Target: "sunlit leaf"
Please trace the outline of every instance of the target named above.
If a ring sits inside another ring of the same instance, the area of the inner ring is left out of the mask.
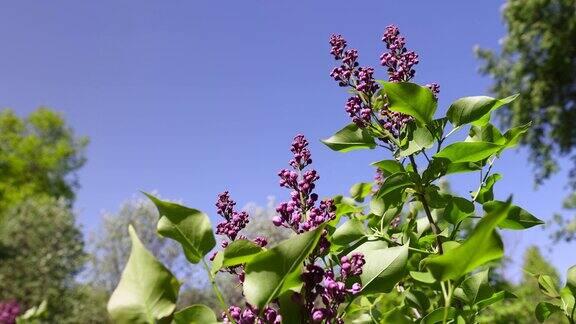
[[[176,324],[207,324],[218,323],[217,317],[212,309],[204,305],[192,305],[181,310],[175,313],[173,323]]]
[[[343,152],[347,152],[360,149],[372,149],[376,147],[376,143],[373,137],[364,129],[360,128],[355,124],[353,123],[348,125],[329,138],[322,140],[323,143],[334,151]]]
[[[412,83],[404,82],[380,82],[387,97],[389,108],[391,111],[400,112],[414,117],[418,124],[423,125],[430,123],[432,120],[437,106],[437,102],[429,88]]]
[[[297,288],[301,284],[300,279],[300,272],[303,260],[313,251],[323,230],[323,226],[316,229],[290,238],[281,242],[276,246],[260,253],[245,265],[245,280],[243,286],[244,295],[249,303],[260,309],[269,303],[274,299],[286,291]]]
[[[162,265],[142,244],[132,226],[129,226],[129,233],[132,243],[132,249],[118,285],[112,294],[108,303],[108,311],[114,323],[155,323],[160,319],[170,316],[175,309],[180,284],[167,268]]]
[[[516,99],[519,95],[515,95],[501,99],[497,99],[485,96],[478,96],[466,97],[459,99],[452,103],[447,112],[447,116],[450,122],[455,126],[459,126],[464,124],[473,123],[480,126],[487,124],[490,119],[490,115],[491,111],[495,110],[502,106],[511,102]]]
[[[459,246],[449,251],[444,251],[444,254],[439,256],[430,256],[422,261],[425,266],[430,270],[434,277],[440,280],[457,279],[470,272],[479,266],[503,256],[503,244],[495,229],[499,222],[506,217],[510,204],[507,203],[484,216],[478,223],[471,234],[466,241]]]
[[[160,200],[150,194],[144,193],[156,206],[159,212],[160,216],[157,227],[159,234],[177,241],[182,245],[186,258],[192,263],[197,263],[212,250],[216,243],[209,218],[208,216],[201,211],[170,202]]]

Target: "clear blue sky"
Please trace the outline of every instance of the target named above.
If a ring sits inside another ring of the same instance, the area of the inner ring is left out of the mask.
[[[361,64],[376,66],[384,45],[379,40],[385,26],[394,22],[408,38],[408,46],[420,54],[421,62],[417,69],[417,83],[437,82],[441,85],[440,110],[461,96],[485,94],[490,80],[477,75],[478,63],[472,52],[473,45],[496,48],[505,31],[500,18],[500,1],[363,1],[361,5],[348,1],[73,1],[27,1],[5,2],[0,11],[0,107],[11,107],[23,116],[42,104],[61,111],[78,134],[89,136],[88,163],[79,174],[82,187],[75,206],[85,230],[92,230],[99,224],[102,210],[115,211],[121,202],[144,190],[158,190],[163,197],[183,200],[187,204],[214,214],[213,204],[218,192],[228,188],[240,206],[252,201],[263,204],[269,194],[283,200],[289,194],[277,186],[277,170],[286,166],[292,136],[301,131],[310,139],[315,166],[321,175],[318,188],[321,197],[346,192],[351,184],[372,179],[373,170],[367,163],[387,157],[384,151],[361,152],[344,155],[329,151],[318,140],[329,135],[349,121],[343,107],[347,94],[327,76],[334,63],[329,54],[328,38],[331,33],[343,33],[351,46],[359,49]],[[508,152],[495,168],[505,174],[495,191],[502,200],[513,192],[515,202],[545,220],[558,209],[564,196],[565,172],[554,178],[537,191],[533,190],[531,171],[524,152]],[[546,231],[535,229],[526,232],[505,234],[508,252],[517,258],[528,244],[549,244]],[[568,257],[569,245],[557,245],[552,252],[544,251],[564,273],[572,262]],[[453,179],[453,186],[462,193],[476,186],[476,176],[472,187],[459,178]],[[511,278],[521,275],[517,260],[509,271]],[[384,69],[377,69],[378,78],[386,78]]]

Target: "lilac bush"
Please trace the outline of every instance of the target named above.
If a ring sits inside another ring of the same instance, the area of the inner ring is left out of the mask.
[[[119,323],[170,321],[177,323],[211,323],[221,320],[227,323],[342,323],[346,321],[439,323],[474,323],[481,312],[492,304],[514,296],[491,286],[488,277],[491,267],[504,255],[504,246],[498,234],[500,230],[520,230],[543,224],[540,220],[508,199],[500,200],[494,195],[494,185],[502,176],[493,172],[493,166],[506,149],[514,147],[529,128],[529,124],[507,130],[503,133],[490,122],[491,113],[517,96],[499,99],[482,96],[460,98],[449,106],[445,116],[435,118],[440,87],[433,83],[423,86],[413,83],[420,57],[406,48],[406,40],[395,25],[386,27],[382,40],[387,48],[379,60],[385,71],[388,80],[377,80],[375,68],[360,64],[358,51],[350,48],[342,35],[332,35],[329,40],[331,54],[338,64],[330,73],[331,78],[351,93],[343,105],[352,122],[322,142],[329,148],[341,153],[370,148],[380,154],[372,165],[377,170],[373,181],[353,184],[348,195],[321,198],[316,190],[319,174],[313,167],[308,140],[300,133],[293,138],[289,167],[278,171],[279,185],[289,191],[286,200],[278,204],[273,222],[276,227],[290,229],[294,236],[270,247],[264,237],[248,238],[241,233],[251,219],[247,212],[237,210],[229,192],[218,194],[215,211],[221,218],[214,232],[222,237],[221,249],[213,253],[216,242],[209,217],[201,211],[148,196],[159,210],[158,234],[179,241],[190,263],[201,263],[205,268],[221,306],[217,313],[203,305],[195,305],[176,311],[175,306],[179,283],[169,271],[144,249],[133,227],[129,228],[133,249],[122,279],[107,305],[112,318]],[[443,190],[439,184],[446,176],[455,173],[479,173],[480,182],[471,184],[470,196],[465,197]],[[245,302],[241,305],[227,305],[215,281],[217,275],[231,276],[242,289]],[[573,315],[576,278],[570,277],[559,303],[539,305],[541,316],[558,309]],[[382,306],[381,300],[394,291],[403,292],[399,304]],[[465,140],[451,140],[464,127],[468,130]],[[461,231],[464,222],[473,230]]]

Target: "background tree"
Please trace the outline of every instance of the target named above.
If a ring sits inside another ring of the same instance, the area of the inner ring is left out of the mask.
[[[539,323],[534,315],[534,310],[539,301],[546,300],[546,297],[541,293],[536,279],[532,274],[545,274],[551,276],[558,289],[560,285],[560,277],[557,271],[541,254],[539,248],[535,246],[531,246],[524,253],[522,268],[525,272],[520,282],[517,284],[507,281],[503,277],[499,277],[500,281],[496,284],[502,289],[505,289],[514,293],[519,298],[510,299],[506,299],[500,303],[492,306],[479,319],[481,323]],[[554,315],[545,323],[567,323],[566,319],[558,315]]]
[[[88,141],[86,137],[76,137],[61,115],[46,108],[40,108],[24,118],[19,117],[11,110],[7,109],[0,112],[0,187],[0,219],[3,212],[24,199],[37,195],[45,195],[57,198],[63,198],[69,203],[73,202],[78,182],[75,172],[85,163],[84,150]]]
[[[523,139],[523,144],[529,147],[533,164],[536,171],[535,177],[538,184],[558,170],[559,157],[570,156],[574,163],[571,172],[571,183],[576,187],[576,157],[573,153],[576,146],[576,129],[573,124],[576,119],[576,25],[576,0],[508,0],[502,11],[508,34],[502,40],[501,51],[497,53],[489,50],[478,49],[477,54],[484,63],[480,72],[491,77],[494,81],[490,90],[498,96],[504,97],[512,93],[520,93],[518,99],[500,110],[501,121],[508,126],[516,126],[533,121],[533,127]]]
[[[52,323],[92,323],[92,319],[84,317],[71,317],[72,312],[78,309],[84,295],[79,294],[79,287],[75,280],[75,276],[81,269],[87,256],[83,250],[84,244],[82,234],[75,224],[75,218],[64,199],[57,200],[49,197],[24,200],[7,212],[7,216],[0,233],[0,240],[5,247],[6,257],[0,264],[0,300],[17,300],[24,310],[40,304],[44,300],[48,301],[47,320]],[[100,323],[106,314],[103,302],[99,304],[92,300],[88,301],[84,298],[87,305],[100,313]]]
[[[122,272],[130,253],[131,245],[127,230],[129,223],[133,225],[143,243],[154,255],[177,275],[180,280],[189,285],[191,281],[195,268],[190,266],[181,252],[181,247],[174,241],[159,236],[156,232],[156,224],[159,218],[157,209],[147,198],[134,198],[123,203],[117,213],[107,213],[103,215],[102,222],[99,229],[89,235],[88,250],[90,254],[89,266],[86,273],[89,280],[95,287],[101,287],[109,294],[113,291],[120,279]]]
[[[561,241],[571,242],[576,239],[576,214],[573,215],[571,219],[569,217],[565,217],[560,214],[555,214],[553,218],[553,222],[549,225],[553,230],[551,235],[552,239],[555,243]],[[564,200],[563,205],[564,209],[573,213],[576,211],[576,192],[574,192]]]

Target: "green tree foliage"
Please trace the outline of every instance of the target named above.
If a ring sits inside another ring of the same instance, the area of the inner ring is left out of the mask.
[[[85,313],[78,310],[88,305],[100,315],[95,322],[103,322],[106,318],[104,304],[99,304],[93,299],[89,298],[92,292],[87,292],[75,282],[75,275],[79,273],[86,259],[86,255],[83,250],[84,245],[82,234],[75,224],[75,218],[64,199],[57,200],[53,198],[45,197],[25,200],[9,210],[1,231],[0,237],[6,256],[0,263],[0,300],[15,299],[27,308],[38,305],[44,300],[48,301],[47,320],[56,323],[91,323],[94,319],[83,317],[74,317]]]
[[[558,213],[553,216],[553,221],[550,225],[553,229],[551,236],[553,241],[556,242],[563,241],[570,242],[576,239],[576,213],[571,217],[565,217]],[[563,204],[563,208],[567,211],[574,213],[576,210],[576,192],[574,192],[564,200]]]
[[[46,108],[40,108],[24,118],[20,118],[11,110],[7,109],[0,112],[0,187],[0,214],[15,204],[27,197],[38,195],[46,195],[58,198],[65,198],[69,203],[73,201],[78,183],[75,173],[85,162],[84,151],[88,141],[83,137],[76,137],[61,115]]]
[[[522,269],[525,271],[521,281],[517,285],[502,279],[498,284],[499,286],[513,291],[517,298],[508,299],[487,309],[478,320],[482,323],[497,323],[501,324],[510,323],[539,323],[534,315],[534,310],[539,301],[548,300],[540,291],[538,281],[536,275],[540,274],[549,275],[553,284],[557,290],[560,285],[560,278],[557,271],[542,255],[538,247],[532,245],[524,253]],[[547,321],[547,323],[566,323],[565,319],[560,316],[554,316]]]
[[[533,128],[521,141],[530,148],[532,161],[536,170],[535,177],[538,184],[558,170],[558,158],[562,156],[571,156],[576,163],[576,157],[573,153],[576,146],[576,129],[573,124],[576,119],[576,58],[576,0],[508,0],[504,7],[503,16],[508,33],[501,42],[502,48],[498,53],[483,49],[478,49],[477,54],[484,62],[481,72],[495,79],[490,91],[501,97],[513,93],[520,93],[519,98],[501,110],[500,118],[508,126],[517,126],[533,121]],[[572,184],[576,186],[576,166],[571,169]]]

